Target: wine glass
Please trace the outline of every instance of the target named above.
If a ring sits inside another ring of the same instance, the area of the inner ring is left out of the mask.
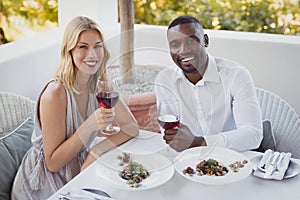
[[[157,109],[158,115],[158,122],[163,132],[162,133],[167,129],[173,129],[178,127],[180,122],[180,114],[179,105],[177,101],[169,103],[167,102],[158,102],[158,111]]]
[[[165,130],[170,129],[174,129],[178,127],[180,123],[180,109],[178,101],[175,101],[171,102],[157,102],[157,115],[158,115],[157,119],[160,126],[161,132],[163,136]],[[167,152],[169,155],[169,157],[173,157],[170,154],[171,153],[169,145],[167,148]]]
[[[116,90],[115,92],[113,85],[114,86],[113,82],[109,80],[104,80],[98,79],[97,84],[96,93],[96,97],[98,102],[100,106],[104,108],[109,109],[113,108],[117,103],[119,98],[119,94]],[[106,126],[101,129],[102,133],[106,135],[110,135],[118,133],[120,131],[120,127],[116,126],[113,126],[112,121],[110,121]]]

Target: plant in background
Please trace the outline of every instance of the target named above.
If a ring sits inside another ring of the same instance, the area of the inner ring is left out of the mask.
[[[0,0],[0,27],[4,28],[8,40],[13,41],[24,37],[25,33],[40,32],[51,29],[58,26],[58,0],[5,0]]]
[[[201,0],[134,0],[119,0],[121,10],[131,9],[128,13],[123,15],[121,24],[135,24],[131,17],[135,16],[135,23],[161,25],[167,26],[171,20],[180,15],[190,15],[198,18],[206,29],[243,31],[269,33],[292,35],[300,35],[300,0]],[[58,0],[0,0],[0,27],[4,28],[8,41],[14,41],[23,37],[24,33],[36,32],[40,32],[57,27],[58,23]],[[130,78],[130,72],[126,66],[135,65],[134,64],[121,64],[123,69],[128,71],[128,75]]]
[[[181,1],[175,0],[146,0],[142,1],[138,0],[134,0],[135,8],[136,23],[162,25],[168,25],[169,22],[177,16],[182,15],[190,15],[199,19],[202,23],[204,28],[218,30],[229,30],[280,34],[293,35],[300,35],[300,0],[234,0],[182,0]]]

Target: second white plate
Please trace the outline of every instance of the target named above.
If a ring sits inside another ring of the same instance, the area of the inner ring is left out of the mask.
[[[191,148],[184,151],[179,154],[176,158],[174,164],[176,170],[179,174],[188,179],[192,181],[204,184],[213,185],[219,185],[226,184],[234,182],[239,181],[247,177],[251,174],[253,166],[250,162],[248,158],[241,154],[235,151],[224,148],[216,147],[213,148],[209,147],[197,147],[195,148]],[[183,170],[187,168],[187,167],[191,167],[195,169],[198,163],[203,160],[209,160],[207,159],[212,158],[222,163],[229,170],[228,173],[223,176],[205,176],[207,175],[200,176],[195,174],[191,176],[183,173]],[[238,172],[234,172],[230,170],[229,165],[237,161],[242,161],[247,159],[248,163],[242,168],[240,168]]]

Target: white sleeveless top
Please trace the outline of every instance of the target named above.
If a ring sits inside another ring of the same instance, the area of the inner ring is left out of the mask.
[[[34,130],[32,136],[32,141],[33,145],[25,155],[20,166],[15,178],[11,194],[12,200],[21,199],[38,199],[36,200],[46,199],[54,193],[79,173],[82,165],[87,155],[88,148],[97,135],[97,130],[92,134],[86,145],[82,147],[79,153],[63,167],[59,171],[54,173],[49,171],[46,166],[44,156],[42,138],[42,131],[40,126],[40,122],[38,118],[38,114],[40,103],[40,99],[41,95],[50,82],[57,80],[55,79],[48,82],[39,96],[36,110]],[[73,93],[71,92],[65,87],[67,98],[66,135],[66,139],[72,135],[84,121],[78,109]],[[99,107],[95,96],[91,92],[89,95],[89,100],[87,112],[87,117]]]

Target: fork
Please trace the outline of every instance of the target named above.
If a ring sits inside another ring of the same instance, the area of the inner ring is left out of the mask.
[[[63,199],[70,200],[102,200],[102,199],[94,197],[89,197],[81,195],[77,195],[75,196],[70,193],[70,192],[68,192],[64,194],[62,193],[59,194],[59,200],[65,200]]]

